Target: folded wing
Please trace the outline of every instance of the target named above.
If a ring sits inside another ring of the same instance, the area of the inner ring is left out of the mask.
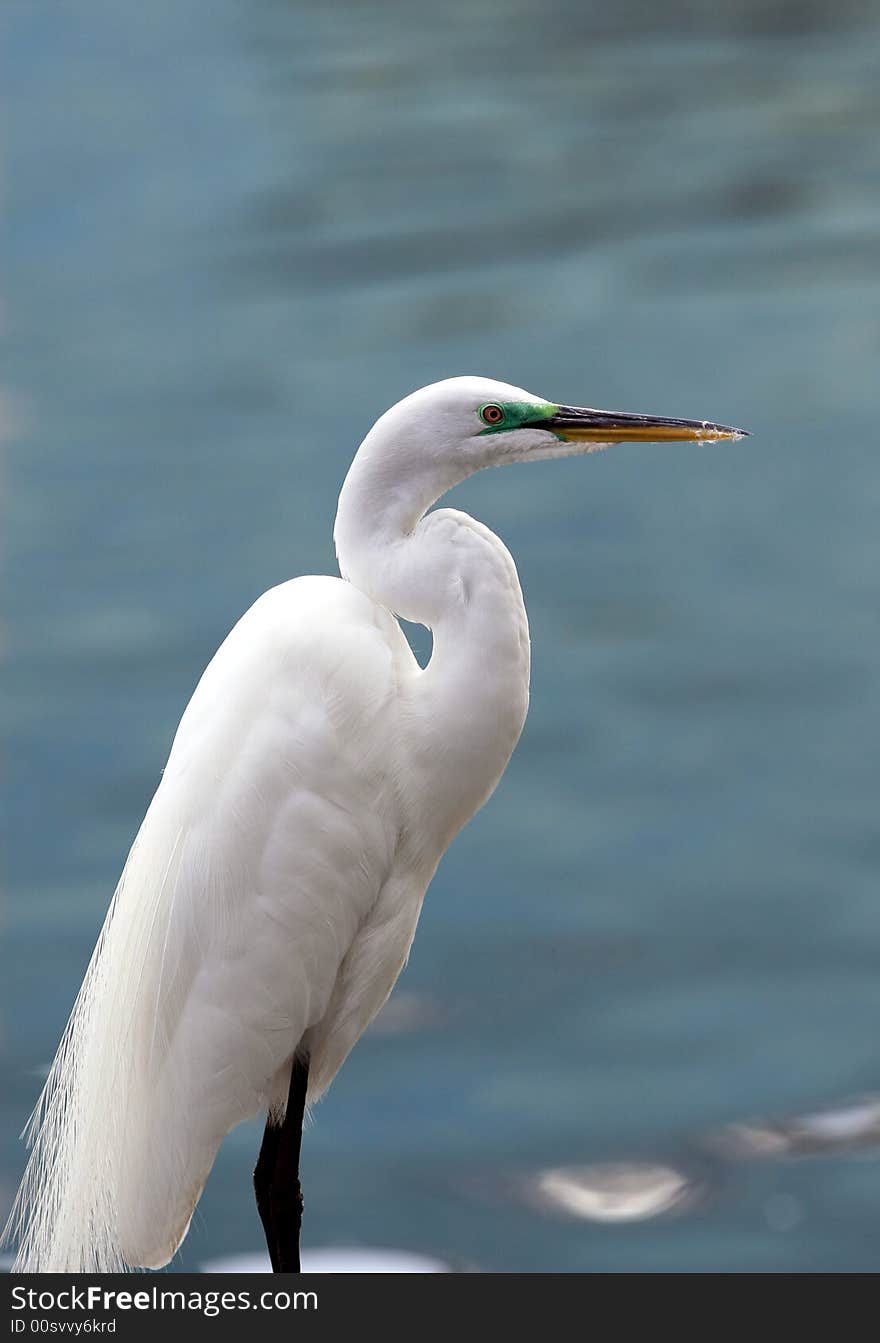
[[[126,1266],[159,1267],[180,1244],[224,1134],[273,1100],[273,1087],[301,1038],[326,1012],[341,963],[389,876],[401,819],[394,787],[398,682],[414,665],[396,621],[348,584],[329,579],[297,579],[264,595],[236,626],[206,670],[181,721],[163,778],[135,841],[31,1127],[34,1147],[10,1226],[20,1236],[19,1271],[117,1271]]]

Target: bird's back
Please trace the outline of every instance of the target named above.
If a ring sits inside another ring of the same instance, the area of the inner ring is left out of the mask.
[[[23,1234],[17,1267],[41,1271],[114,1270],[126,1265],[155,1267],[167,1262],[181,1241],[222,1137],[237,1123],[276,1101],[294,1047],[327,1015],[340,968],[391,875],[402,826],[395,757],[401,680],[417,672],[402,633],[390,614],[340,579],[296,579],[263,595],[237,625],[209,664],[180,722],[164,776],[136,838],[34,1122],[35,1144],[15,1214]],[[336,1069],[323,1068],[323,1086]]]

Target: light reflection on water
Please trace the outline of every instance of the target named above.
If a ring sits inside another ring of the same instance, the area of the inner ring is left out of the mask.
[[[641,1221],[673,1212],[695,1203],[699,1196],[700,1186],[672,1167],[653,1163],[598,1163],[593,1166],[551,1169],[541,1173],[527,1188],[528,1198],[540,1209],[594,1222],[617,1223]]]
[[[412,386],[463,370],[495,375],[562,399],[743,423],[755,436],[731,449],[623,448],[585,462],[486,474],[454,497],[502,533],[519,563],[534,637],[533,710],[499,796],[459,839],[436,877],[397,1006],[355,1052],[308,1132],[304,1158],[310,1244],[389,1245],[494,1269],[876,1268],[868,1234],[880,1206],[880,1169],[871,1144],[832,1141],[818,1162],[727,1160],[710,1140],[746,1115],[808,1115],[878,1089],[877,724],[880,707],[880,457],[876,450],[880,93],[873,68],[880,20],[862,5],[731,3],[697,14],[692,6],[455,3],[442,7],[339,3],[160,0],[141,8],[85,0],[74,21],[51,5],[7,7],[5,380],[19,425],[4,465],[4,869],[0,1203],[10,1194],[24,1158],[16,1137],[35,1097],[35,1070],[51,1056],[129,843],[156,781],[183,703],[216,644],[257,592],[292,573],[331,570],[334,497],[355,443],[374,416]],[[630,1224],[541,1217],[526,1200],[469,1200],[465,1176],[594,1169],[680,1169],[674,1154],[711,1151],[722,1196]],[[179,1263],[182,1268],[260,1245],[248,1184],[259,1132],[249,1125],[229,1138]]]
[[[361,1247],[330,1247],[304,1252],[302,1256],[302,1272],[310,1273],[432,1273],[449,1271],[446,1265],[429,1257],[396,1250],[372,1249]],[[268,1253],[245,1255],[232,1255],[205,1262],[200,1268],[203,1273],[267,1273],[271,1271]]]
[[[714,1138],[718,1148],[733,1157],[769,1158],[817,1156],[845,1152],[872,1152],[880,1150],[880,1096],[862,1098],[808,1114],[730,1125]]]

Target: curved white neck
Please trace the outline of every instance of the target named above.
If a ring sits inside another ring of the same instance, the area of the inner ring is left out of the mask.
[[[425,512],[457,480],[442,475],[409,492],[383,480],[378,464],[358,454],[341,491],[335,533],[341,575],[396,615],[432,629],[434,651],[426,669],[415,676],[409,692],[416,759],[410,762],[430,804],[434,829],[442,848],[488,797],[501,776],[520,735],[527,713],[530,651],[527,617],[514,560],[498,537],[467,514],[448,509]]]

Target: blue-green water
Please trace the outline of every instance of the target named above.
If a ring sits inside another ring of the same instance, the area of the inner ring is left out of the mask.
[[[459,0],[440,6],[359,0],[154,0],[8,1],[3,8],[3,539],[3,888],[0,957],[0,1214],[24,1161],[17,1137],[56,1043],[128,847],[157,780],[178,716],[204,664],[239,613],[266,587],[297,572],[333,571],[331,528],[337,490],[360,436],[380,411],[414,386],[462,371],[497,376],[558,400],[716,419],[749,427],[754,437],[735,446],[623,446],[594,458],[485,474],[457,490],[454,501],[500,531],[520,566],[534,638],[533,707],[519,750],[496,796],[445,858],[428,898],[397,1011],[361,1042],[317,1113],[304,1149],[308,1245],[396,1246],[491,1270],[877,1269],[880,1141],[815,1143],[797,1160],[781,1141],[764,1160],[715,1140],[730,1122],[811,1111],[880,1091],[880,755],[880,437],[876,391],[880,332],[880,6],[749,2],[710,6]],[[664,1163],[695,1184],[678,1213],[617,1223],[559,1215],[525,1192],[542,1170],[609,1162]],[[246,1125],[228,1138],[177,1266],[261,1245],[248,1182],[259,1130]]]

